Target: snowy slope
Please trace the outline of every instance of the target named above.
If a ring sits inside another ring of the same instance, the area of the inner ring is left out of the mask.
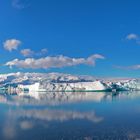
[[[96,78],[92,76],[80,76],[68,74],[58,73],[26,73],[16,72],[18,73],[0,74],[0,86],[2,87],[10,84],[11,85],[20,85],[18,84],[27,85],[33,85],[36,83],[40,83],[41,89],[44,89],[48,91],[77,91],[90,90],[88,91],[97,90],[105,90],[109,89],[114,90],[140,90],[140,80],[138,79],[122,79],[116,80],[118,79],[112,79],[112,77],[109,81],[109,77],[106,81],[106,79],[100,80],[96,80]]]
[[[35,84],[33,83],[43,81],[46,82],[63,83],[84,82],[94,81],[95,79],[94,77],[90,76],[78,76],[69,74],[57,73],[25,73],[17,72],[17,73],[1,74],[0,75],[0,85],[3,86],[1,85],[12,84],[24,84],[22,85]]]

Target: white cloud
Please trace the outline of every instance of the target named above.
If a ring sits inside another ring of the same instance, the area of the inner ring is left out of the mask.
[[[134,69],[136,70],[140,69],[140,65],[134,65],[129,68]]]
[[[29,0],[12,0],[12,6],[17,9],[23,9],[28,7],[29,5]]]
[[[49,51],[45,48],[43,49],[41,49],[41,54],[45,54]]]
[[[140,69],[140,65],[138,64],[139,65],[126,66],[114,66],[119,69],[130,70],[139,70]]]
[[[47,53],[47,49],[45,48],[43,49],[42,49],[38,52],[36,52],[30,49],[24,49],[19,52],[25,57],[29,57],[34,55],[39,56],[43,55]]]
[[[42,48],[39,52],[35,52],[36,57],[37,56],[40,56],[45,55],[48,51],[45,47],[43,50]]]
[[[23,68],[40,69],[57,68],[67,67],[72,66],[74,66],[82,64],[94,66],[97,59],[104,59],[104,56],[98,54],[94,54],[87,58],[72,58],[65,56],[62,55],[53,57],[48,56],[43,58],[36,59],[32,58],[27,58],[24,60],[15,59],[6,63],[5,65],[11,67],[15,66],[19,68]]]
[[[15,50],[19,48],[18,47],[21,45],[21,41],[16,39],[8,39],[10,40],[6,40],[3,44],[4,49],[5,49],[9,51]]]
[[[21,54],[26,57],[32,56],[34,53],[35,52],[30,49],[23,49],[22,51],[21,49]]]
[[[127,40],[135,40],[139,39],[139,36],[137,34],[131,33],[132,34],[128,34],[126,37]]]

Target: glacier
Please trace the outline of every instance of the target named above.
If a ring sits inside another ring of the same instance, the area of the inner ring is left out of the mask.
[[[13,90],[13,89],[17,91],[26,90],[32,92],[30,91],[49,92],[75,92],[81,92],[86,91],[84,92],[91,91],[139,91],[140,89],[140,79],[124,78],[118,78],[120,79],[114,78],[99,78],[92,76],[83,76],[59,73],[26,73],[16,72],[18,73],[0,74],[0,89],[8,89]]]

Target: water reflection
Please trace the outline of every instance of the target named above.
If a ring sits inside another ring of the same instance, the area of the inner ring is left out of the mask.
[[[11,116],[11,114],[15,117],[20,118],[33,119],[37,119],[45,121],[59,121],[61,122],[69,120],[81,119],[85,119],[95,123],[101,122],[104,119],[101,117],[97,117],[94,111],[90,112],[82,112],[72,111],[60,110],[40,109],[32,109],[28,110],[22,109],[21,110],[11,111],[13,112],[9,115]]]
[[[100,102],[105,99],[113,95],[111,95],[107,93],[100,92],[96,93],[84,92],[80,93],[73,93],[67,92],[69,93],[63,93],[59,92],[55,93],[51,92],[52,93],[46,93],[32,92],[30,93],[22,93],[18,94],[15,96],[10,96],[6,94],[2,95],[0,95],[0,102],[2,103],[18,105],[25,104],[25,105],[28,104],[47,105],[55,105],[73,103],[91,101],[96,102]]]
[[[132,92],[134,91],[127,91],[123,92],[77,92],[53,92],[45,93],[37,92],[23,93],[19,93],[15,95],[4,94],[0,94],[0,103],[3,103],[12,105],[23,105],[23,104],[27,105],[31,104],[35,105],[50,105],[54,106],[56,105],[67,104],[85,102],[94,102],[98,103],[106,101],[110,101],[127,99],[131,99],[140,98],[140,92],[138,91]]]
[[[140,92],[119,92],[109,93],[101,92],[93,93],[89,92],[75,93],[61,93],[59,92],[55,93],[21,93],[16,95],[0,94],[0,107],[1,111],[0,128],[0,139],[19,139],[24,140],[33,139],[37,140],[52,139],[62,139],[66,140],[71,139],[79,139],[83,140],[94,139],[133,139],[140,138],[140,124],[139,120],[140,114],[140,102]]]
[[[103,121],[103,117],[97,116],[94,111],[90,112],[82,112],[74,111],[60,110],[40,109],[25,109],[17,108],[16,110],[14,109],[9,110],[6,115],[7,116],[3,131],[4,137],[11,139],[11,138],[15,138],[17,135],[17,133],[16,132],[33,129],[37,127],[43,127],[44,129],[49,127],[49,122],[58,122],[62,123],[66,121],[75,120],[87,120],[91,122],[92,123],[101,123],[99,122]]]

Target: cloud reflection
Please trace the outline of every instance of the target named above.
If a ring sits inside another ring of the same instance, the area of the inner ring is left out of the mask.
[[[72,103],[84,101],[90,101],[94,100],[95,101],[99,101],[104,97],[104,93],[95,94],[83,93],[78,94],[78,93],[73,94],[71,93],[67,94],[63,93],[57,93],[59,94],[54,93],[44,94],[34,93],[37,94],[33,96],[29,95],[12,96],[6,95],[0,95],[0,101],[2,104],[6,104],[7,107],[8,105],[9,110],[6,114],[6,117],[3,129],[3,135],[5,139],[17,139],[21,132],[26,131],[33,130],[38,127],[41,128],[49,129],[50,126],[51,128],[52,122],[63,123],[71,121],[79,121],[84,120],[89,122],[93,124],[100,123],[105,120],[102,116],[98,116],[95,112],[94,110],[86,111],[80,111],[79,109],[75,109],[73,110],[72,108],[66,109],[65,106],[66,103],[70,104]],[[61,103],[62,107],[60,108],[59,106]]]
[[[17,110],[12,112],[12,114],[16,117],[21,118],[32,119],[36,119],[44,121],[58,121],[62,122],[70,120],[83,119],[85,119],[92,122],[97,123],[101,122],[104,119],[101,117],[96,116],[95,112],[93,111],[89,112],[85,112],[69,111],[63,110],[45,109],[41,110],[37,109],[28,110],[20,109],[22,110]]]

